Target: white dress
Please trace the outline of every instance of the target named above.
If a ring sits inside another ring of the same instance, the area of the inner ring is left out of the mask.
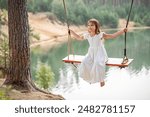
[[[84,59],[83,59],[79,68],[79,76],[85,80],[86,81],[90,83],[94,83],[99,82],[104,80],[105,76],[105,63],[107,60],[108,59],[106,51],[104,47],[104,45],[102,41],[103,36],[104,32],[102,32],[98,34],[92,37],[91,37],[89,33],[86,33],[83,35],[85,40],[86,39],[87,39],[89,43],[89,48],[87,53]]]

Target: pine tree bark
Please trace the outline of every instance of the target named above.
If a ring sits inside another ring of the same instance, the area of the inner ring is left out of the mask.
[[[28,21],[27,4],[27,0],[8,0],[8,18],[9,36],[9,52],[10,62],[8,75],[6,79],[4,84],[7,85],[12,85],[14,88],[24,90],[32,90],[33,88],[31,84],[30,65],[30,53],[29,34],[29,25]]]

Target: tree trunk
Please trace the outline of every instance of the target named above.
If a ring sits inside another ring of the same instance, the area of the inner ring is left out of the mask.
[[[29,27],[27,9],[27,0],[8,0],[8,18],[9,36],[9,52],[10,62],[8,75],[6,79],[4,84],[13,86],[13,88],[24,90],[29,90],[33,89],[31,84],[30,65],[30,53],[29,34]]]

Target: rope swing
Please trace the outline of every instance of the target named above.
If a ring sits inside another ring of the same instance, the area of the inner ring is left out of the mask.
[[[126,46],[126,42],[127,38],[126,40],[127,34],[127,32],[125,32],[125,36],[124,40],[125,44],[124,47],[125,45],[124,50],[124,57],[122,63],[122,64],[126,64],[128,62],[127,51]],[[126,29],[128,27],[129,21],[130,16],[133,4],[133,0],[131,1],[131,5],[128,17],[126,25]]]
[[[84,58],[84,56],[80,55],[74,55],[74,52],[72,47],[72,43],[71,34],[70,32],[68,19],[67,14],[67,9],[66,7],[65,0],[63,0],[64,11],[65,13],[66,20],[68,31],[68,56],[64,58],[63,59],[64,62],[66,63],[70,63],[74,65],[75,67],[74,63],[81,63],[81,62]],[[124,41],[125,45],[124,50],[124,58],[108,58],[108,61],[106,63],[107,66],[116,66],[122,68],[126,67],[134,60],[132,59],[128,59],[127,54],[126,44],[127,32],[125,32],[125,37]],[[126,25],[126,29],[128,26],[129,20],[133,4],[133,0],[132,0],[130,9]]]
[[[66,20],[68,32],[68,61],[69,59],[69,55],[72,54],[74,55],[74,51],[72,45],[72,40],[70,31],[68,18],[67,14],[67,10],[65,2],[65,0],[63,0],[64,11],[65,15],[66,19],[65,17]]]

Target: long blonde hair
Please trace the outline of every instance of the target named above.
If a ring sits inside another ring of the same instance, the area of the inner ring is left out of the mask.
[[[100,24],[98,20],[93,18],[91,19],[89,19],[87,23],[87,24],[92,23],[94,24],[96,28],[95,33],[98,34],[100,33]]]

